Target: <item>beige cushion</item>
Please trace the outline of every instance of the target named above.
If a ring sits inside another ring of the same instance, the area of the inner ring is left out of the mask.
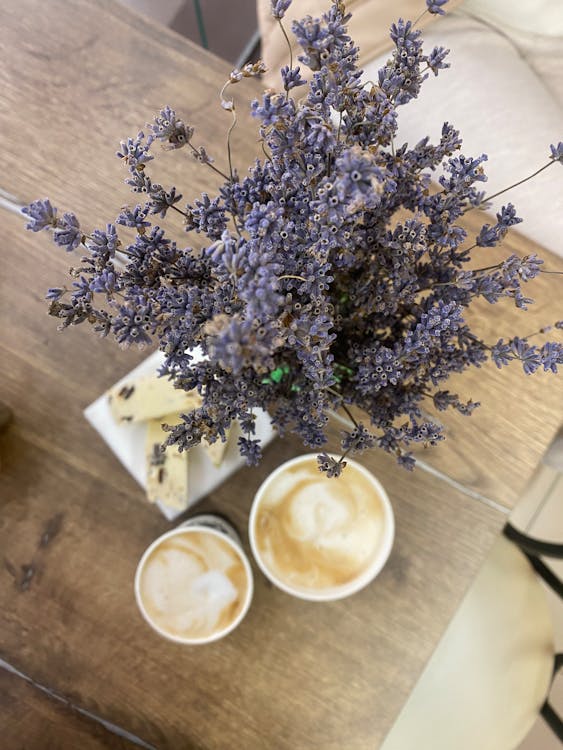
[[[361,65],[393,47],[388,33],[391,24],[401,18],[414,21],[425,8],[425,0],[346,0],[346,9],[353,14],[349,26],[349,33],[360,48],[360,61]],[[257,0],[257,10],[262,42],[262,56],[269,70],[265,77],[267,85],[278,88],[280,84],[279,69],[290,61],[287,44],[276,20],[272,17],[270,0]],[[283,20],[285,28],[292,43],[295,65],[300,51],[291,32],[291,23],[308,15],[319,18],[330,6],[330,0],[294,0]],[[437,17],[426,12],[417,27],[422,28]],[[450,0],[446,8],[450,10],[459,5],[461,0]]]
[[[552,673],[554,652],[552,623],[542,585],[523,554],[502,536],[496,543],[490,556],[471,587],[381,749],[388,750],[514,750],[530,729],[547,694]]]
[[[511,36],[511,30],[518,29],[526,33],[549,36],[563,36],[563,7],[560,0],[520,0],[516,2],[512,0],[464,0],[463,5],[464,11],[478,18],[488,21],[500,29],[507,30],[507,35]]]

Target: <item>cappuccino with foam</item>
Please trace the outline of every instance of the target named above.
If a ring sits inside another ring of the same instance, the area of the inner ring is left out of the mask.
[[[169,639],[184,643],[204,643],[216,640],[231,631],[243,617],[249,605],[252,593],[252,576],[249,564],[231,527],[218,517],[200,517],[214,520],[204,525],[197,519],[161,537],[146,551],[139,564],[135,582],[137,601],[144,617],[155,630]]]
[[[259,565],[272,582],[288,592],[305,599],[326,600],[341,598],[357,591],[372,580],[386,561],[392,545],[394,530],[393,514],[385,492],[377,480],[360,464],[350,460],[339,478],[328,478],[318,470],[316,456],[310,455],[289,461],[268,477],[257,493],[250,517],[250,537],[252,549]]]

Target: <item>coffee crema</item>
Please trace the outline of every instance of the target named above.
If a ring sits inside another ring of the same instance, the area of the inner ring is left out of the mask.
[[[149,555],[141,571],[139,583],[139,593],[146,614],[156,627],[169,636],[194,640],[208,638],[224,630],[238,618],[245,604],[250,586],[246,569],[239,553],[227,542],[217,535],[202,530],[187,530],[164,539]]]
[[[368,476],[353,464],[348,464],[340,477],[330,479],[319,472],[315,456],[289,467],[273,477],[266,486],[258,504],[253,529],[256,548],[264,565],[281,582],[304,593],[346,586],[361,576],[373,563],[377,557],[384,535],[385,512],[381,496]]]

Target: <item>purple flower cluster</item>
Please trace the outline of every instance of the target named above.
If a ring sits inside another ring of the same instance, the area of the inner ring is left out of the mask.
[[[531,374],[542,367],[545,372],[557,373],[559,365],[563,365],[563,344],[556,342],[546,342],[540,347],[531,344],[525,339],[515,337],[505,342],[501,337],[491,348],[491,357],[499,369],[515,360],[521,361],[525,374]]]
[[[50,230],[56,244],[70,252],[80,246],[81,262],[72,269],[72,285],[49,289],[50,312],[66,327],[87,321],[102,335],[112,334],[121,345],[157,343],[167,358],[161,374],[172,377],[178,387],[201,392],[203,405],[170,429],[169,441],[183,449],[222,438],[235,418],[243,427],[238,449],[251,465],[260,461],[260,443],[254,436],[255,408],[266,408],[280,434],[294,430],[308,447],[320,450],[325,443],[329,410],[344,409],[355,425],[343,434],[341,460],[322,452],[318,466],[330,476],[340,475],[346,454],[378,447],[395,454],[401,466],[414,467],[410,444],[434,445],[443,438],[441,425],[426,416],[428,407],[441,411],[452,408],[467,416],[479,405],[443,388],[450,376],[491,360],[500,368],[518,359],[527,375],[540,369],[553,372],[563,363],[561,343],[530,344],[525,336],[486,344],[465,323],[465,309],[480,296],[492,304],[506,297],[524,309],[531,301],[521,288],[541,271],[541,260],[533,255],[468,269],[472,249],[496,246],[519,220],[511,203],[501,208],[494,224],[484,224],[472,245],[459,221],[465,212],[486,205],[484,163],[487,157],[462,155],[460,134],[447,122],[437,144],[425,137],[412,147],[396,142],[398,109],[417,96],[429,70],[436,74],[448,67],[446,50],[438,46],[426,55],[417,25],[400,19],[390,30],[395,49],[374,83],[362,83],[357,49],[347,32],[344,5],[336,0],[320,19],[308,17],[292,26],[302,50],[299,61],[311,71],[307,84],[298,66],[281,69],[282,94],[269,90],[250,107],[259,127],[264,154],[243,177],[217,168],[203,146],[193,145],[194,129],[166,106],[143,133],[123,141],[117,154],[128,171],[126,181],[137,198],[102,229],[83,231],[74,213],[59,214],[46,199],[24,208],[31,231]],[[197,160],[224,178],[217,195],[202,194],[186,204],[175,187],[164,187],[151,178],[154,144],[159,142],[167,149],[187,148]],[[170,210],[183,215],[186,231],[205,236],[202,248],[179,247],[153,219],[165,220]],[[233,71],[226,86],[264,71],[258,62]],[[272,0],[272,11],[280,25],[291,0]],[[446,0],[427,0],[427,11],[441,16]],[[563,145],[551,145],[550,163],[563,162]],[[116,226],[134,230],[134,240],[120,240]],[[352,405],[368,415],[369,427],[354,419]],[[199,345],[207,358],[194,364],[190,351]],[[234,104],[221,94],[224,107],[234,115]]]

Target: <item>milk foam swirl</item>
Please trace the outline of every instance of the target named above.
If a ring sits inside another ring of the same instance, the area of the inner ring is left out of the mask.
[[[244,605],[249,585],[246,570],[240,556],[231,545],[218,536],[200,530],[185,530],[184,532],[167,538],[152,551],[142,569],[139,588],[140,594],[147,616],[159,628],[171,636],[189,639],[206,638],[223,630],[237,618]]]
[[[357,578],[368,568],[377,555],[383,536],[384,510],[380,496],[370,479],[353,464],[347,466],[341,477],[329,479],[319,472],[314,457],[289,467],[273,478],[264,490],[254,521],[254,533],[257,549],[264,564],[274,575],[289,586],[307,591],[344,586]]]

